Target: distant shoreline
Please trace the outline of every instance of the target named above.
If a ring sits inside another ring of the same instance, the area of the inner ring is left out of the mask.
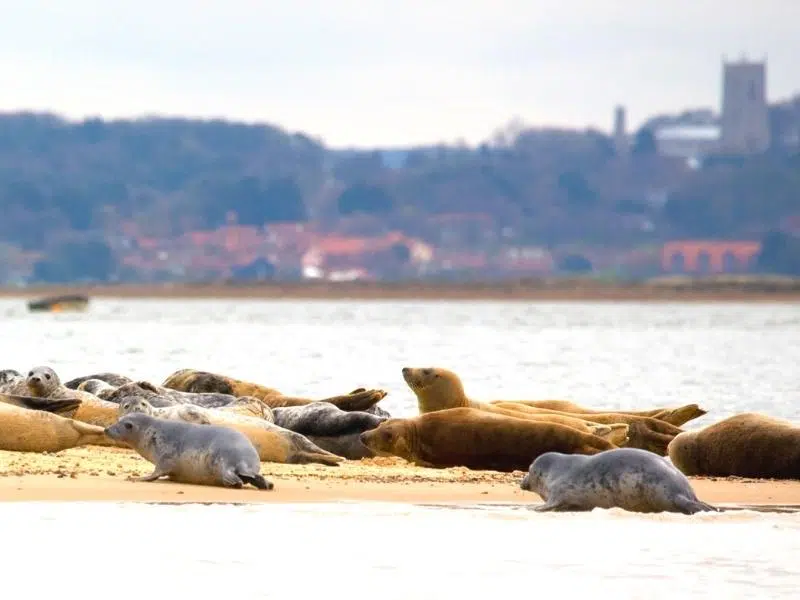
[[[270,282],[254,284],[188,284],[184,283],[159,284],[58,285],[19,287],[0,287],[0,298],[21,298],[30,299],[65,294],[85,294],[91,298],[238,299],[389,300],[425,300],[444,301],[463,300],[569,302],[592,301],[626,302],[800,302],[800,279],[764,277],[721,277],[712,279],[664,278],[637,283],[610,283],[585,279],[565,279],[458,283],[450,282],[412,282],[392,283],[360,282]]]

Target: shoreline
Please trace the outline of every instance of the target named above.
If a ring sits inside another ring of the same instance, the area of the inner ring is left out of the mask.
[[[67,294],[80,294],[95,298],[152,299],[339,300],[361,300],[518,301],[565,302],[600,301],[621,302],[800,302],[800,279],[741,277],[704,279],[680,278],[665,278],[636,283],[610,283],[581,279],[564,279],[520,281],[510,280],[461,283],[447,282],[414,282],[392,283],[360,282],[316,282],[241,284],[125,284],[103,285],[56,285],[20,287],[0,287],[0,298],[15,298],[30,299]]]
[[[21,453],[0,451],[0,502],[122,502],[175,504],[216,503],[274,503],[295,504],[344,502],[389,503],[415,505],[463,505],[497,504],[528,506],[540,503],[539,495],[518,488],[523,472],[503,473],[488,471],[471,471],[465,468],[433,469],[414,466],[399,458],[377,458],[358,461],[344,461],[339,467],[262,463],[262,474],[276,486],[270,491],[178,484],[166,481],[151,482],[134,482],[125,480],[128,475],[140,476],[151,472],[153,466],[131,450],[87,446],[50,454]],[[800,481],[782,481],[733,478],[689,478],[700,499],[723,508],[746,507],[763,510],[800,509]]]

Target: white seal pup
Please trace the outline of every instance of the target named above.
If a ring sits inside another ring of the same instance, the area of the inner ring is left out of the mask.
[[[672,512],[691,514],[703,511],[718,511],[718,509],[698,499],[687,478],[679,471],[661,457],[648,451],[632,448],[623,448],[604,451],[592,456],[551,452],[544,453],[535,459],[521,482],[521,489],[539,494],[545,502],[533,510],[540,511],[588,511],[598,507],[606,509],[617,507],[628,511],[641,513]]]
[[[244,435],[230,428],[211,425],[199,425],[180,421],[161,419],[141,413],[130,413],[105,430],[106,436],[130,445],[135,451],[154,465],[154,471],[148,476],[130,478],[134,481],[154,481],[164,476],[175,482],[236,488],[242,488],[246,482],[262,490],[271,490],[275,486],[260,474],[260,460],[255,447]]]

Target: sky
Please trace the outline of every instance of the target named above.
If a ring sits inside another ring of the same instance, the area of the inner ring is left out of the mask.
[[[800,93],[800,0],[301,0],[63,0],[0,0],[0,110],[52,111],[70,118],[158,115],[217,118],[268,123],[315,137],[331,147],[391,147],[459,141],[478,145],[515,117],[532,126],[611,129],[614,105],[626,105],[630,129],[651,115],[698,107],[719,108],[722,58],[768,59],[767,86],[770,101]]]

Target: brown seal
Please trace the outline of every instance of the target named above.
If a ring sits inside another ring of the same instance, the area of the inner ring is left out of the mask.
[[[218,374],[190,369],[180,369],[167,377],[161,385],[179,391],[197,393],[216,393],[232,395],[237,397],[250,396],[257,398],[265,402],[271,408],[305,405],[317,401],[310,399],[287,396],[275,389]],[[387,393],[383,390],[358,388],[349,394],[321,399],[347,411],[366,411],[374,407]]]
[[[436,411],[405,419],[394,418],[383,422],[376,428],[360,434],[361,442],[377,454],[397,456],[421,466],[444,468],[461,466],[476,470],[493,470],[507,472],[518,470],[527,470],[532,461],[541,454],[551,451],[591,455],[617,447],[604,439],[560,424],[523,420],[472,408],[458,408]]]
[[[109,445],[102,427],[91,425],[39,409],[33,410],[6,403],[0,403],[0,449],[8,451],[27,452],[55,452],[83,445]],[[78,402],[69,400],[47,400],[52,410],[70,412]]]
[[[656,417],[677,426],[707,413],[697,405],[692,404],[677,408],[661,408],[648,411],[602,411],[586,409],[573,405],[585,412],[565,412],[537,405],[541,402],[548,403],[566,401],[548,401],[496,400],[489,402],[472,401],[466,394],[460,377],[452,371],[441,368],[414,368],[406,367],[401,370],[407,384],[417,396],[420,413],[430,412],[446,408],[465,407],[484,408],[488,406],[498,406],[508,409],[514,409],[530,413],[567,415],[589,421],[607,423],[594,418],[598,415],[619,414],[643,417],[660,415]]]
[[[772,479],[800,479],[800,427],[789,421],[755,413],[741,413],[698,430],[686,431],[676,436],[668,446],[668,455],[674,466],[688,476],[730,476]]]

